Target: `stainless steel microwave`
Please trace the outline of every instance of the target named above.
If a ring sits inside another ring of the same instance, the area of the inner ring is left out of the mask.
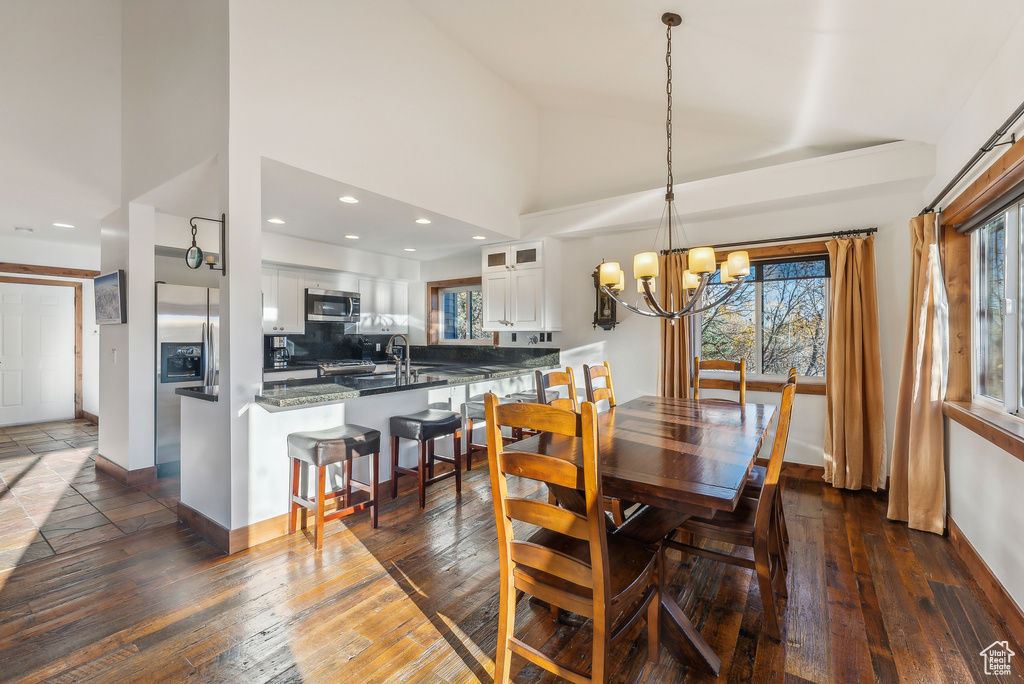
[[[306,321],[358,322],[360,310],[359,293],[316,289],[306,289]]]

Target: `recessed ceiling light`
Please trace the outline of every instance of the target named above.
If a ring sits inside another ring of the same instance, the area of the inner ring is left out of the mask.
[[[430,219],[423,218],[415,219],[415,223],[424,225],[432,223]]]
[[[270,218],[272,219],[268,219],[268,223],[274,224],[278,225],[285,224],[285,221],[281,219],[277,218]]]
[[[52,224],[54,227],[63,228],[75,228],[75,226],[71,224],[63,223],[54,223]]]
[[[17,232],[23,232],[32,233],[34,232],[34,228],[29,227],[17,226],[13,228]]]
[[[472,239],[477,240],[483,240],[488,239],[484,236],[478,235],[474,236],[473,235]]]
[[[414,252],[417,250],[414,248],[404,248],[404,251],[409,252]]]
[[[338,199],[344,203],[354,204],[359,202],[359,200],[353,197],[349,196],[343,196]]]
[[[344,236],[346,239],[355,240],[359,239],[360,236],[352,234],[349,234]]]

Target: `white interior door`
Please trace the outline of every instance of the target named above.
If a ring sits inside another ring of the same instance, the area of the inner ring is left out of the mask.
[[[74,289],[70,287],[0,283],[0,426],[70,419],[74,418],[75,400],[75,318]]]

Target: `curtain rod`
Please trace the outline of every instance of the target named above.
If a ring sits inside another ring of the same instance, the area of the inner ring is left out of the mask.
[[[1024,101],[1021,104],[1002,125],[971,158],[967,163],[940,192],[931,203],[922,210],[920,215],[932,213],[941,200],[960,182],[981,159],[996,146],[1016,143],[1015,136],[1011,136],[1011,141],[1001,143],[997,141],[1003,137],[1024,113]]]
[[[837,238],[858,235],[871,235],[878,231],[877,227],[848,230],[834,232],[782,237],[712,245],[711,247],[716,250],[724,248],[765,244],[783,242],[793,242],[812,239],[829,238]],[[687,253],[690,248],[673,249],[671,253]],[[662,250],[660,254],[665,255],[670,252],[667,250]]]

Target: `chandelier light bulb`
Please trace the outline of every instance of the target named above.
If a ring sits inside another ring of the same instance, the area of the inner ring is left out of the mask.
[[[698,247],[689,250],[688,257],[688,263],[690,272],[698,274],[708,273],[712,273],[716,271],[717,267],[714,249],[709,247]]]
[[[729,267],[729,263],[727,261],[723,261],[720,266],[720,283],[730,283],[735,282],[735,278],[731,276]]]
[[[701,276],[687,269],[683,271],[682,277],[683,287],[689,290],[693,290],[700,286],[702,280]]]
[[[605,262],[600,265],[599,276],[601,286],[613,286],[617,284],[619,279],[620,266],[618,262]]]
[[[659,267],[658,254],[655,252],[643,252],[635,255],[633,264],[634,278],[640,279],[646,277],[659,277]]]
[[[644,283],[643,279],[637,279],[637,290],[638,294],[645,294]],[[653,295],[656,291],[656,281],[653,277],[649,281],[650,289]]]
[[[625,277],[624,272],[620,269],[618,273],[618,279],[616,283],[611,286],[613,290],[620,292],[624,290],[625,286]]]
[[[729,253],[727,260],[729,268],[729,273],[733,276],[746,276],[750,274],[750,263],[748,253],[742,250]]]

